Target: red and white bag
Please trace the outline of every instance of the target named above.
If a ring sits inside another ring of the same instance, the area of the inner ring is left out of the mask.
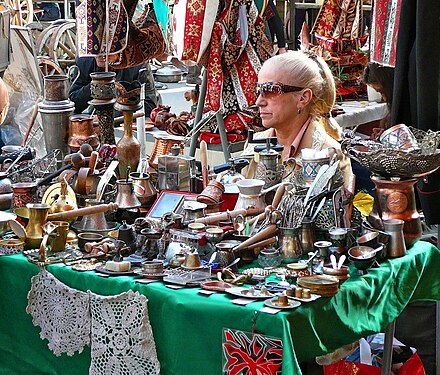
[[[359,340],[359,361],[352,361],[343,359],[331,364],[323,366],[324,375],[381,375],[381,368],[378,366],[377,361],[373,361],[374,357],[372,350],[373,348],[376,352],[383,350],[383,334],[378,334],[373,336],[373,341],[370,343],[363,338]],[[425,375],[425,372],[423,364],[415,349],[411,348],[413,353],[403,364],[393,365],[392,371],[391,373],[395,375]],[[403,344],[394,339],[393,346],[395,347],[404,346]]]

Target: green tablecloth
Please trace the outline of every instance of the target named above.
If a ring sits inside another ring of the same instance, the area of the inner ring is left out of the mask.
[[[361,277],[354,274],[342,286],[339,293],[331,298],[321,298],[315,302],[302,304],[298,309],[271,315],[259,312],[256,323],[256,330],[267,335],[283,338],[283,375],[300,374],[298,363],[333,350],[366,335],[379,331],[396,318],[408,303],[424,300],[440,300],[440,279],[437,274],[440,267],[440,251],[432,245],[419,241],[404,257],[382,262],[381,267],[370,270],[368,274]],[[48,270],[68,286],[85,291],[89,290],[102,295],[113,295],[132,289],[147,296],[149,313],[163,375],[221,375],[222,351],[222,327],[250,331],[255,310],[263,308],[263,302],[255,302],[243,307],[231,303],[232,296],[223,294],[204,296],[197,293],[198,288],[175,290],[169,289],[160,282],[147,285],[137,284],[132,277],[101,278],[93,272],[78,273],[63,265],[51,265]],[[87,374],[90,361],[90,349],[86,348],[82,353],[69,358],[66,354],[56,358],[48,348],[46,340],[41,340],[39,336],[40,328],[32,325],[31,316],[25,312],[31,277],[38,272],[38,267],[30,263],[22,255],[0,256],[0,374],[51,374],[76,375]]]

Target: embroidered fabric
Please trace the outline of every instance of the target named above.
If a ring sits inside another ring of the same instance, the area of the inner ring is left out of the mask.
[[[31,315],[33,324],[41,327],[40,338],[49,340],[48,347],[57,357],[64,353],[71,356],[77,351],[81,353],[85,345],[90,345],[90,328],[91,324],[89,306],[89,295],[85,293],[71,288],[61,282],[43,268],[42,268],[38,274],[31,279],[31,288],[28,294],[28,304],[25,312]]]
[[[146,297],[137,292],[129,291],[115,296],[100,296],[90,292],[90,307],[92,319],[91,344],[91,365],[89,371],[89,375],[107,375],[160,374],[160,365],[157,357],[155,344],[151,327],[148,316]]]

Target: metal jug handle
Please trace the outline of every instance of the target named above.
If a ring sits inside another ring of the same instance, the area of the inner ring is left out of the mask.
[[[133,189],[135,185],[137,187],[141,189],[142,189],[142,194],[138,194],[135,189],[134,192],[137,197],[138,196],[143,196],[145,193],[145,188],[142,186],[134,182],[133,183]]]
[[[295,170],[297,163],[295,159],[296,158],[288,158],[283,162],[284,170],[282,178],[283,180],[290,176]]]
[[[73,86],[76,82],[80,76],[80,70],[78,66],[76,65],[72,65],[68,68],[67,75],[70,82],[70,86]]]

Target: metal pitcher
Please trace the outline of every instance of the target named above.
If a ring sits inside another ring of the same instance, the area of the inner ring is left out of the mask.
[[[134,172],[129,174],[129,178],[133,180],[135,194],[141,203],[141,207],[147,207],[147,208],[151,206],[155,200],[157,195],[157,190],[153,185],[151,181],[149,173]]]
[[[26,227],[26,248],[31,249],[35,249],[40,247],[41,242],[43,238],[43,227],[47,220],[48,215],[50,206],[45,204],[30,203],[26,205],[29,211],[29,221]]]
[[[124,210],[137,208],[141,208],[141,203],[136,195],[134,191],[134,184],[132,179],[121,179],[116,181],[117,187],[117,194],[116,198],[115,203],[118,204],[119,210]]]

